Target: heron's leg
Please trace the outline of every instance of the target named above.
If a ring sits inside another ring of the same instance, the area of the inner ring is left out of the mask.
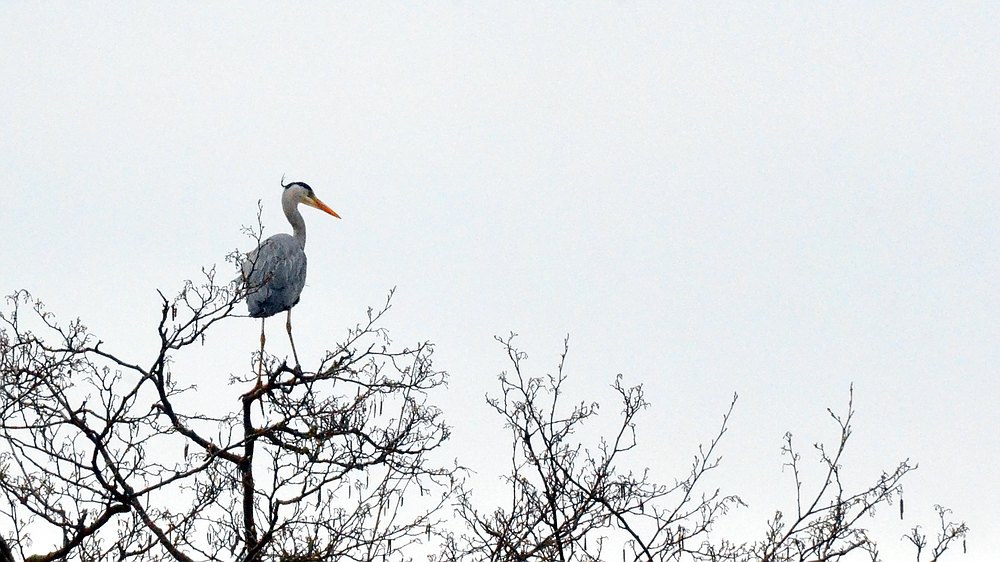
[[[260,340],[261,347],[259,356],[258,371],[257,387],[261,387],[262,372],[263,360],[265,341],[265,333],[264,326],[265,318],[262,318],[262,326]]]
[[[297,354],[292,336],[291,319],[291,309],[289,309],[287,315],[286,328],[289,338],[295,361],[296,366],[301,372],[301,367],[298,359]]]

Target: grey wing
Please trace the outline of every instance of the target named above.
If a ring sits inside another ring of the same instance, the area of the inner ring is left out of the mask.
[[[289,309],[297,303],[305,283],[306,273],[306,257],[301,247],[293,237],[286,234],[280,234],[268,238],[250,255],[243,265],[243,274],[248,283],[247,305],[251,317],[267,317]]]

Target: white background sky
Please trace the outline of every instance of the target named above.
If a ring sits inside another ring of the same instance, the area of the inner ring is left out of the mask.
[[[446,455],[476,469],[484,491],[494,482],[507,448],[489,446],[504,435],[483,400],[506,364],[493,336],[515,331],[536,375],[554,370],[564,335],[570,334],[571,399],[600,399],[609,418],[618,412],[608,388],[616,372],[645,387],[652,406],[639,421],[644,453],[634,461],[667,482],[682,474],[698,442],[712,436],[734,391],[741,394],[715,483],[751,504],[729,522],[737,538],[758,538],[774,508],[791,509],[789,474],[781,474],[780,437],[790,429],[801,446],[836,436],[824,408],[843,409],[853,382],[858,413],[846,469],[858,487],[907,457],[921,466],[906,482],[907,520],[887,510],[874,520],[887,556],[900,552],[899,536],[915,523],[934,528],[933,504],[944,504],[973,527],[964,561],[992,560],[1000,532],[998,344],[1000,340],[998,217],[1000,213],[1000,9],[996,3],[886,3],[840,6],[812,3],[549,3],[541,7],[452,1],[418,6],[399,4],[278,5],[112,4],[84,8],[16,3],[0,4],[0,292],[26,287],[64,321],[79,316],[109,346],[142,362],[154,344],[159,288],[170,295],[203,267],[218,263],[232,248],[250,249],[239,227],[252,222],[260,199],[268,234],[289,229],[279,209],[279,178],[308,182],[343,221],[307,209],[309,281],[294,317],[301,356],[317,357],[397,286],[388,326],[398,342],[435,341],[437,365],[453,375],[449,389],[436,396],[455,432]],[[258,322],[236,319],[214,332],[202,357],[179,361],[174,377],[197,382],[206,397],[236,396],[244,390],[226,385],[229,373],[249,370]],[[288,354],[281,321],[269,323],[269,350]]]

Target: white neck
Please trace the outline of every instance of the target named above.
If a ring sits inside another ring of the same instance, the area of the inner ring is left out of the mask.
[[[298,209],[298,200],[293,193],[293,188],[289,188],[284,191],[282,198],[282,207],[286,217],[293,229],[293,236],[300,245],[304,250],[306,239],[306,229],[304,220]]]

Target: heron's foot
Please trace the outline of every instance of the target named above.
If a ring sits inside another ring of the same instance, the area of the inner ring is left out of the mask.
[[[274,372],[274,376],[277,378],[283,373],[290,373],[292,376],[292,380],[302,376],[304,372],[301,366],[296,362],[294,366],[290,365],[286,358]]]
[[[249,391],[243,394],[239,397],[241,401],[248,399],[253,399],[260,395],[262,389],[262,385],[258,385]]]
[[[264,389],[264,385],[262,381],[262,378],[259,374],[255,386],[251,390],[246,393],[241,395],[240,398],[242,400],[249,398],[254,398],[260,395],[262,390]]]

